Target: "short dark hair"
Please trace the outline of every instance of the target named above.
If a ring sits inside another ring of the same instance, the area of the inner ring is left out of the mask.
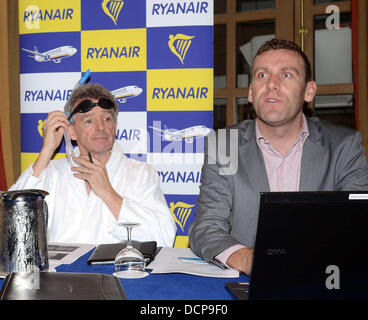
[[[311,64],[310,63],[307,57],[300,47],[294,43],[290,41],[282,39],[272,39],[261,46],[259,50],[257,52],[255,57],[254,58],[253,63],[255,59],[255,58],[265,52],[273,50],[282,50],[280,49],[290,50],[295,52],[299,54],[299,55],[303,60],[304,64],[305,76],[305,81],[308,82],[312,80]]]
[[[67,104],[65,105],[64,110],[66,113],[70,114],[74,108],[74,105],[78,100],[91,98],[93,99],[106,98],[114,102],[115,107],[114,120],[117,120],[118,112],[119,108],[115,98],[114,97],[111,92],[99,84],[97,83],[88,83],[82,85],[75,89],[71,95]]]

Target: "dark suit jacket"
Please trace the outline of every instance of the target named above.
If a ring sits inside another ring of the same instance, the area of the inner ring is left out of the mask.
[[[235,126],[226,129],[228,133],[232,129],[238,129],[238,156],[237,171],[233,174],[227,175],[219,174],[219,170],[225,167],[218,162],[218,156],[213,160],[213,147],[214,139],[218,133],[214,134],[206,139],[206,148],[204,164],[202,170],[202,181],[195,220],[190,227],[189,232],[190,246],[193,252],[209,261],[215,262],[214,257],[228,248],[236,244],[242,244],[249,247],[254,247],[257,227],[260,196],[260,192],[270,191],[266,169],[262,153],[256,141],[255,126],[255,120],[247,120]],[[368,168],[360,133],[347,128],[327,123],[316,118],[307,118],[309,135],[304,144],[301,164],[300,191],[368,190]],[[230,143],[230,135],[228,134],[226,143]]]

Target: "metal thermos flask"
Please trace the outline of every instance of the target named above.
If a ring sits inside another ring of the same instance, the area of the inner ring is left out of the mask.
[[[29,189],[27,190],[17,190],[4,192],[0,192],[0,272],[30,272],[47,270],[49,265],[48,258],[46,229],[47,231],[47,220],[48,214],[47,205],[44,199],[48,192],[41,190]]]

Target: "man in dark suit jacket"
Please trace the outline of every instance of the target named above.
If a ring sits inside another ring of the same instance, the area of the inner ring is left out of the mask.
[[[189,230],[190,246],[194,253],[216,264],[222,264],[250,275],[257,227],[260,193],[269,191],[368,190],[368,168],[360,133],[350,129],[330,124],[315,118],[306,118],[302,111],[304,102],[312,102],[316,93],[316,83],[311,80],[311,68],[308,60],[300,48],[293,43],[283,40],[274,39],[262,46],[253,61],[252,76],[248,99],[253,105],[257,116],[255,120],[247,120],[226,130],[226,145],[237,144],[236,164],[231,166],[225,165],[218,160],[221,156],[215,152],[217,137],[215,132],[207,138],[205,160],[202,171],[202,181],[195,220]],[[218,153],[222,152],[222,159],[226,158],[226,149],[219,144]],[[236,129],[237,138],[228,133]]]

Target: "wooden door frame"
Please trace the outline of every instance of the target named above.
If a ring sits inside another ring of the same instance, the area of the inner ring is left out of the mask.
[[[18,1],[7,0],[0,2],[0,15],[1,19],[0,37],[1,65],[0,88],[2,100],[0,105],[1,117],[1,129],[3,153],[6,176],[7,188],[13,184],[20,174],[20,154],[21,150],[20,145],[21,138],[20,119],[19,58],[18,12]]]

